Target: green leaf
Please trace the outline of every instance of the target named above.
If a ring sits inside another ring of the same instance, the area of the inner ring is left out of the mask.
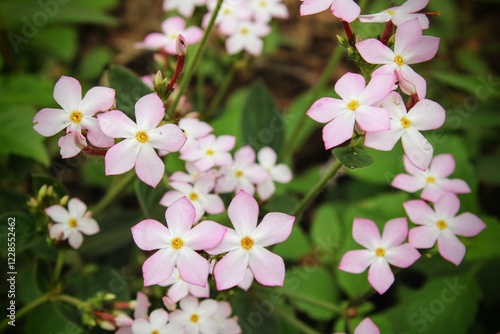
[[[46,78],[33,75],[23,74],[17,74],[10,76],[0,76],[0,87],[3,87],[0,91],[0,106],[8,105],[9,106],[15,106],[16,110],[22,105],[30,105],[48,107],[56,107],[57,105],[54,100],[53,93],[54,83]],[[34,114],[33,110],[30,110],[30,124]],[[23,111],[28,107],[23,107]],[[2,109],[2,114],[5,112]]]
[[[113,53],[110,48],[103,46],[102,47],[92,48],[89,52],[85,54],[80,64],[78,72],[81,79],[92,80],[99,78],[106,66],[111,63],[113,57]]]
[[[34,194],[38,194],[38,192],[43,185],[52,186],[54,190],[54,191],[60,198],[68,194],[67,190],[66,190],[62,184],[52,177],[44,174],[33,174],[32,179],[32,190]]]
[[[300,226],[294,226],[290,235],[288,239],[284,242],[280,243],[273,248],[273,252],[280,256],[284,259],[293,261],[298,260],[304,257],[312,251],[311,243],[309,239]]]
[[[319,267],[296,267],[287,271],[283,289],[296,294],[306,295],[307,297],[311,297],[317,300],[327,302],[332,304],[336,304],[338,300],[338,291],[332,275],[324,269]],[[318,320],[330,320],[334,315],[331,311],[291,298],[291,302],[299,309],[305,312],[311,317]]]
[[[241,120],[242,132],[244,141],[250,145],[253,149],[257,151],[266,146],[270,147],[279,154],[284,142],[285,126],[283,122],[282,116],[270,92],[263,82],[258,81],[250,87],[250,92],[245,103]]]
[[[452,87],[462,90],[475,96],[477,95],[480,87],[483,94],[489,92],[493,98],[500,98],[500,93],[498,93],[497,84],[496,84],[499,80],[491,75],[489,78],[485,76],[472,75],[468,75],[458,74],[446,72],[433,72],[432,76],[439,81]]]
[[[303,194],[307,193],[310,189],[312,184],[313,184],[322,176],[320,169],[316,167],[313,167],[298,175],[293,177],[293,178],[287,186],[288,189],[299,194]]]
[[[15,249],[17,254],[19,254],[31,245],[36,235],[35,230],[36,226],[32,216],[24,212],[15,211],[13,212],[7,212],[0,214],[1,229],[0,230],[0,238],[1,244],[5,246],[0,249],[0,253],[6,257],[7,249],[7,243],[15,242]],[[13,226],[7,225],[13,222]]]
[[[0,128],[0,141],[3,145],[0,145],[0,156],[5,155],[14,154],[33,159],[42,164],[48,166],[50,160],[46,149],[43,144],[44,138],[33,130],[33,123],[32,121],[34,113],[33,109],[29,107],[20,105],[16,106],[5,106],[0,114],[0,124],[3,124]]]
[[[57,310],[54,303],[48,302],[32,310],[26,318],[26,324],[21,333],[29,334],[52,333],[80,334],[85,332],[78,326],[80,325],[70,321],[61,316],[61,315]]]
[[[278,325],[277,321],[274,317],[274,311],[276,302],[272,295],[270,296],[269,300],[264,300],[258,299],[247,293],[237,292],[231,299],[231,303],[233,311],[233,314],[238,316],[238,322],[241,327],[243,333],[275,334],[278,333]]]
[[[122,111],[130,117],[135,120],[135,103],[142,97],[153,92],[152,90],[142,82],[138,76],[127,68],[119,66],[112,66],[108,72],[109,86],[116,90],[116,101],[117,109]]]
[[[235,147],[237,148],[242,146],[243,139],[241,126],[234,126],[241,123],[243,110],[246,101],[249,95],[249,91],[248,87],[243,89],[240,89],[231,94],[221,115],[212,121],[211,124],[214,129],[213,134],[217,136],[224,135],[231,135],[236,137],[236,142]]]
[[[162,197],[166,192],[166,188],[161,182],[156,188],[152,188],[152,187],[144,183],[140,180],[136,178],[134,188],[135,186],[135,193],[145,217],[149,219],[153,219],[157,220],[161,222],[165,219],[165,212],[166,208],[159,204]]]
[[[366,153],[364,149],[360,148],[348,147],[337,147],[332,150],[333,155],[345,166],[350,169],[355,169],[365,167],[371,165],[374,161],[370,155]]]
[[[334,206],[329,204],[325,204],[319,207],[318,207],[313,218],[310,234],[317,250],[315,253],[320,261],[325,262],[330,262],[333,260],[333,256],[339,247],[343,238],[344,230],[337,208]]]
[[[462,240],[466,246],[467,250],[465,260],[480,260],[495,258],[500,258],[500,247],[498,247],[498,240],[500,240],[500,222],[497,218],[491,217],[481,217],[480,218],[488,225],[478,236],[470,238],[463,238]]]
[[[78,46],[78,35],[76,29],[71,27],[46,27],[39,32],[32,42],[32,46],[42,51],[43,56],[48,55],[67,62],[73,60],[76,54]]]
[[[487,156],[481,158],[477,163],[477,174],[480,180],[486,183],[497,185],[500,185],[500,173],[498,173],[498,166],[500,166],[500,156]]]

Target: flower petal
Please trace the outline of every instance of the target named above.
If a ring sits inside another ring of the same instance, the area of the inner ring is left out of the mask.
[[[283,286],[285,275],[285,267],[283,259],[279,256],[258,245],[254,245],[250,251],[249,260],[248,265],[252,272],[256,281],[265,286]]]
[[[177,256],[177,252],[170,248],[161,249],[148,258],[144,263],[142,267],[143,276],[144,280],[144,286],[148,286],[160,283],[164,281],[170,277],[172,273],[175,263]]]
[[[352,0],[334,0],[332,4],[331,10],[333,14],[337,17],[342,19],[342,20],[350,23],[356,19],[359,15],[361,10],[358,4],[357,4]]]
[[[345,102],[341,100],[333,98],[328,97],[324,97],[317,100],[309,109],[306,114],[311,118],[316,121],[322,123],[326,123],[337,117],[345,112]]]
[[[144,144],[139,144],[140,147],[135,165],[135,170],[137,175],[140,180],[154,188],[156,187],[161,180],[163,176],[165,171],[165,167],[163,162],[151,145],[146,143]]]
[[[169,319],[169,315],[168,314],[165,310],[161,309],[157,309],[153,311],[152,311],[150,315],[149,316],[151,327],[155,329],[163,326],[167,323]]]
[[[92,88],[88,91],[83,99],[79,104],[78,108],[84,115],[88,116],[92,116],[96,113],[102,111],[106,111],[112,108],[115,100],[115,90],[111,88],[98,86]]]
[[[91,218],[85,218],[80,220],[79,220],[77,229],[81,232],[86,235],[92,235],[98,233],[100,230],[99,226],[95,220]]]
[[[433,247],[440,234],[440,230],[434,226],[421,226],[410,229],[408,237],[409,242],[413,247],[421,249],[427,249]]]
[[[442,126],[445,120],[445,112],[444,108],[437,103],[431,100],[423,99],[416,103],[414,107],[409,111],[407,117],[411,120],[413,128],[414,126],[418,131],[432,130],[436,129]]]
[[[148,132],[149,139],[149,143],[155,148],[161,150],[169,152],[176,152],[180,150],[183,146],[187,139],[180,128],[176,125],[172,124],[166,124]]]
[[[380,334],[380,330],[378,328],[370,318],[365,318],[364,320],[359,323],[354,332],[354,334]]]
[[[54,222],[67,225],[70,218],[70,215],[68,211],[60,205],[54,205],[44,209],[47,214]]]
[[[451,175],[455,169],[455,161],[452,154],[442,154],[434,156],[434,157],[430,165],[429,170],[434,175],[439,178],[445,178]]]
[[[335,85],[335,91],[344,102],[348,103],[355,98],[357,101],[364,91],[366,86],[366,82],[363,76],[359,74],[355,73],[348,72],[338,79]]]
[[[441,217],[446,218],[450,218],[454,217],[458,212],[460,208],[460,202],[457,196],[453,194],[448,193],[441,197],[441,199],[437,201],[434,205],[435,210]]]
[[[122,112],[118,110],[113,110],[108,112],[97,115],[98,121],[102,131],[108,136],[114,138],[135,138],[137,131],[138,131],[137,126],[131,119]]]
[[[380,74],[371,78],[370,82],[368,84],[359,97],[360,103],[364,105],[373,105],[387,97],[389,93],[393,90],[394,84],[396,80],[396,76],[393,74]]]
[[[443,231],[438,238],[437,243],[438,241],[438,248],[439,252],[443,258],[452,263],[458,266],[462,260],[465,255],[466,249],[462,242],[452,233],[449,231]]]
[[[358,51],[361,55],[363,59],[369,63],[374,64],[390,64],[394,62],[395,55],[393,51],[385,45],[375,38],[371,38],[366,40],[356,43],[356,47]]]
[[[352,250],[345,253],[342,258],[338,267],[341,270],[352,273],[356,273],[356,274],[364,272],[373,262],[375,260],[375,256],[372,251],[364,250]]]
[[[156,128],[163,118],[165,114],[164,105],[162,101],[156,93],[152,93],[142,97],[136,102],[135,107],[135,113],[137,125],[137,129],[144,131],[148,131]]]
[[[78,80],[72,77],[65,76],[63,75],[57,82],[54,88],[53,96],[57,103],[66,111],[70,113],[77,110],[80,103],[82,99],[82,88]]]
[[[337,117],[327,124],[323,129],[323,139],[326,151],[339,145],[352,138],[353,133],[354,129],[355,118],[356,116],[354,112],[348,111]]]
[[[171,235],[167,227],[161,223],[155,220],[151,219],[147,219],[140,222],[131,228],[132,236],[137,246],[141,249],[147,251],[164,248],[170,246],[170,241]]]
[[[357,243],[370,250],[374,250],[377,246],[381,239],[379,230],[376,224],[372,221],[368,219],[360,218],[355,218],[353,224],[353,229],[352,233],[354,239]]]
[[[234,198],[231,202],[228,208],[228,215],[233,225],[240,236],[244,236],[251,235],[255,229],[257,225],[259,210],[258,204],[256,200],[245,192],[241,190]]]
[[[426,184],[424,179],[419,178],[412,175],[404,174],[398,174],[394,179],[391,184],[392,187],[403,190],[404,191],[412,193],[424,188]]]
[[[395,122],[391,122],[391,130],[386,131],[368,132],[365,135],[365,139],[364,146],[384,151],[388,151],[392,150],[397,142],[401,137],[403,133],[402,127],[398,120],[395,127]]]
[[[403,132],[401,139],[404,151],[411,163],[422,170],[426,170],[428,168],[433,156],[433,147],[423,135],[414,127],[410,127]]]
[[[186,233],[191,230],[193,224],[195,220],[196,212],[194,207],[192,203],[184,196],[183,196],[168,207],[165,214],[166,221],[172,237],[182,237]]]
[[[394,266],[402,268],[406,268],[412,265],[416,260],[420,258],[420,254],[414,247],[407,243],[402,245],[388,249],[386,251],[385,257],[390,264]]]
[[[407,237],[408,233],[408,224],[406,218],[397,218],[388,221],[385,225],[384,228],[381,240],[381,244],[382,244],[384,248],[388,249],[396,246],[402,244]]]
[[[434,225],[436,214],[432,209],[425,201],[419,200],[412,200],[403,203],[404,208],[411,221],[415,224],[422,225]]]
[[[370,132],[385,131],[391,129],[391,124],[389,112],[386,109],[382,108],[367,106],[360,106],[356,111],[356,120],[363,131]]]
[[[321,12],[327,9],[331,6],[333,0],[304,0],[301,5],[300,8],[300,15],[302,16],[309,15]]]
[[[48,137],[52,136],[56,134],[65,128],[69,126],[71,122],[69,118],[69,114],[65,111],[61,109],[45,108],[41,110],[34,116],[33,121],[35,123],[33,127],[35,131],[36,131],[43,136]]]
[[[214,270],[214,275],[216,282],[217,290],[225,290],[235,286],[244,280],[249,262],[249,252],[245,250],[244,251],[241,247],[233,251],[231,251],[227,254],[220,260],[216,263]]]
[[[195,226],[187,233],[185,235],[183,240],[189,247],[195,250],[202,250],[214,248],[219,245],[221,241],[222,241],[227,230],[227,228],[213,221],[206,220],[201,222]]]
[[[290,235],[292,230],[295,217],[282,213],[274,212],[270,212],[264,216],[263,220],[257,227],[252,234],[252,238],[254,239],[255,243],[263,247],[265,247],[279,243],[285,241]]]
[[[178,250],[177,262],[177,266],[180,275],[182,279],[188,283],[203,287],[206,287],[209,271],[209,265],[208,261],[192,249],[185,246]]]
[[[486,229],[486,224],[478,217],[470,212],[466,212],[461,214],[453,219],[453,223],[449,227],[454,234],[466,237],[471,237],[475,236],[481,232],[485,227]]]
[[[74,229],[70,231],[68,238],[68,242],[70,246],[74,249],[78,249],[81,245],[83,241],[83,235],[78,230]]]
[[[277,155],[275,151],[271,148],[266,146],[259,150],[258,154],[257,155],[258,163],[265,168],[271,168],[275,166],[276,164],[277,159]]]
[[[386,292],[394,282],[395,280],[394,276],[388,263],[385,259],[381,258],[372,264],[369,270],[368,275],[368,280],[372,287],[380,294],[382,294]]]

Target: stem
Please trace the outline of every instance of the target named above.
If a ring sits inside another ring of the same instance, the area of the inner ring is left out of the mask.
[[[278,289],[279,292],[294,300],[303,302],[308,304],[312,306],[315,306],[334,313],[339,314],[343,314],[344,310],[340,307],[325,301],[319,300],[314,297],[295,292],[290,291],[283,289]]]
[[[53,301],[62,301],[72,305],[80,309],[84,303],[84,302],[79,299],[76,298],[68,295],[57,295],[50,299]]]
[[[135,174],[134,172],[130,172],[121,177],[114,180],[116,180],[108,189],[106,193],[102,199],[95,205],[91,211],[95,215],[99,215],[108,205],[110,203],[119,196],[130,182],[134,179]]]
[[[275,306],[275,310],[278,316],[279,316],[284,320],[295,327],[295,328],[299,329],[301,333],[310,334],[319,334],[321,333],[311,328],[307,325],[290,314],[281,308],[277,306]]]
[[[296,217],[296,222],[300,220],[301,217],[306,210],[312,202],[321,192],[325,186],[339,171],[342,165],[339,161],[335,161],[330,168],[326,174],[315,184],[302,200],[292,213],[291,215]]]
[[[37,307],[42,304],[50,300],[50,298],[52,294],[52,292],[48,292],[43,295],[30,302],[30,303],[21,308],[17,313],[16,311],[16,320],[18,320],[24,316],[24,315]],[[8,323],[10,320],[9,318],[5,318],[0,324],[0,331],[7,327]]]
[[[351,27],[349,22],[342,20],[341,19],[342,24],[350,45],[354,45],[355,43],[354,34]]]
[[[56,283],[59,279],[63,265],[64,265],[64,251],[62,250],[60,250],[57,257],[56,264],[53,275],[53,282]]]
[[[175,98],[170,107],[168,111],[168,115],[171,116],[173,115],[181,97],[189,82],[194,72],[196,66],[204,51],[206,43],[215,23],[215,21],[221,7],[223,0],[217,0],[217,3],[208,25],[204,33],[202,40],[200,44],[196,50],[194,55],[191,61],[189,61],[188,65]]]
[[[214,115],[213,114],[220,103],[222,99],[226,93],[232,81],[236,72],[236,66],[237,68],[236,61],[232,64],[228,73],[224,77],[218,88],[214,97],[211,101],[204,114],[203,117],[206,121],[207,120]]]
[[[336,47],[331,56],[324,70],[319,79],[317,84],[311,92],[311,96],[307,105],[312,105],[314,101],[318,99],[320,94],[323,92],[327,84],[331,74],[338,63],[341,57],[342,53],[342,47]],[[299,119],[291,130],[286,143],[284,147],[283,156],[285,161],[290,159],[293,152],[294,146],[293,144],[296,139],[300,137],[299,134],[303,130],[304,126],[304,122],[307,118],[307,114],[305,112],[299,115]]]

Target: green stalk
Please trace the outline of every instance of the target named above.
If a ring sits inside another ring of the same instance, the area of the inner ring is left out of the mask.
[[[219,105],[222,99],[226,93],[235,75],[237,66],[236,61],[233,62],[229,71],[224,77],[218,88],[214,97],[211,101],[207,109],[203,114],[203,119],[207,120],[212,116],[216,109]]]
[[[343,314],[343,308],[325,301],[319,300],[314,297],[307,295],[278,288],[278,291],[293,300],[303,302],[316,307],[338,314]]]
[[[298,319],[281,308],[277,306],[275,306],[275,310],[278,316],[296,328],[300,330],[301,333],[310,334],[319,334],[321,333],[311,328],[307,325]]]
[[[80,309],[83,306],[84,302],[79,299],[76,298],[68,295],[57,295],[50,299],[53,301],[60,301],[65,302],[74,306]]]
[[[57,257],[56,264],[53,275],[53,282],[56,283],[58,282],[62,269],[64,262],[64,251],[62,250],[60,250]]]
[[[199,61],[205,49],[206,44],[209,36],[214,26],[216,18],[218,14],[222,4],[223,0],[217,0],[217,3],[201,41],[193,57],[188,64],[180,85],[176,94],[175,98],[170,107],[167,114],[171,117],[174,113],[176,108],[183,93],[189,83],[197,64]]]
[[[26,314],[40,305],[50,300],[50,298],[52,294],[52,292],[48,292],[43,295],[37,298],[26,305],[16,312],[16,322]],[[8,326],[8,322],[10,321],[10,318],[5,318],[0,324],[0,332]]]
[[[117,178],[114,183],[111,184],[104,196],[91,210],[94,215],[99,215],[111,202],[117,198],[135,177],[135,172],[131,171],[132,172],[127,173],[121,177]]]

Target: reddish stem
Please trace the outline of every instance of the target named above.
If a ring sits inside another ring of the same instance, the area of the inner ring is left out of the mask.
[[[423,13],[427,16],[441,16],[441,12],[439,11],[435,11],[437,12],[425,12]]]
[[[113,304],[113,308],[118,309],[130,309],[130,302],[114,302]]]
[[[347,36],[348,40],[351,45],[354,45],[355,43],[354,34],[350,25],[349,22],[342,20],[341,19],[342,24]]]
[[[94,315],[102,319],[110,322],[114,324],[115,324],[115,316],[111,314],[97,310],[94,310]]]
[[[415,106],[415,105],[419,100],[418,95],[415,93],[411,95],[409,100],[406,105],[406,108],[408,111]]]
[[[385,28],[381,36],[380,41],[385,45],[387,45],[388,42],[393,33],[394,27],[394,23],[393,25],[392,21],[387,21],[389,22],[386,22]]]
[[[106,154],[107,150],[105,149],[98,149],[90,146],[86,146],[83,150],[84,153],[89,155],[92,156],[103,156]]]
[[[167,92],[170,92],[173,88],[179,76],[182,72],[184,67],[185,59],[185,55],[179,55],[177,59],[177,61],[174,73],[167,87]]]

